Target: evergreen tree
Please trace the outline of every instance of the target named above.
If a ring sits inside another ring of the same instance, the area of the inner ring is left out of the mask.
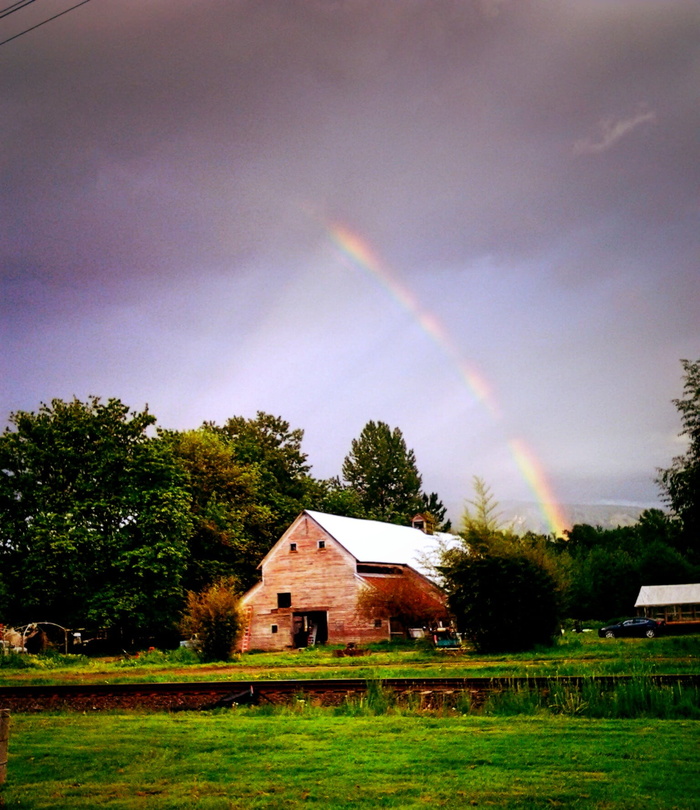
[[[392,430],[385,422],[368,421],[358,438],[352,441],[351,448],[342,465],[342,474],[345,481],[358,495],[366,516],[381,521],[407,525],[414,515],[422,510],[424,505],[421,490],[422,479],[417,469],[414,451],[408,449],[399,427]]]

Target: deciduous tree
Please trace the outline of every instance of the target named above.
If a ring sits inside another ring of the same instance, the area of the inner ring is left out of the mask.
[[[10,425],[0,438],[0,551],[5,587],[10,597],[9,619],[16,621],[51,620],[71,627],[89,623],[131,631],[150,632],[169,626],[179,611],[183,594],[181,584],[187,556],[187,539],[191,530],[190,505],[182,474],[167,445],[147,432],[156,420],[148,411],[132,412],[118,399],[101,400],[93,396],[88,402],[53,400],[50,405],[41,405],[38,413],[18,412],[11,415]]]
[[[523,553],[498,551],[485,553],[463,554],[458,558],[453,558],[444,571],[449,595],[448,603],[460,631],[466,635],[480,652],[517,651],[530,649],[537,644],[550,644],[557,629],[559,615],[557,585],[547,570]]]
[[[183,583],[188,591],[200,592],[222,577],[235,576],[243,588],[249,587],[258,580],[257,566],[270,547],[277,522],[270,507],[263,504],[261,494],[261,474],[257,464],[246,464],[236,460],[233,446],[225,435],[206,426],[196,430],[169,433],[165,436],[186,473],[186,485],[191,498],[193,530],[188,543],[187,563]]]
[[[436,626],[441,621],[447,621],[449,617],[445,598],[437,589],[427,584],[423,585],[413,576],[388,577],[374,580],[360,591],[357,602],[357,613],[367,621],[378,618],[399,620],[406,628],[411,627]]]
[[[657,481],[661,487],[666,501],[681,524],[681,539],[684,551],[690,555],[695,562],[700,562],[700,360],[694,361],[682,360],[684,375],[683,397],[672,401],[681,415],[682,429],[680,435],[688,438],[688,447],[685,453],[673,459],[670,467],[659,471]]]
[[[322,488],[311,476],[306,454],[302,450],[303,430],[290,428],[289,422],[260,410],[254,419],[237,416],[231,418],[221,427],[209,424],[205,426],[223,435],[230,445],[233,459],[241,465],[255,468],[259,477],[258,496],[259,503],[269,509],[272,517],[270,528],[270,546],[275,542],[302,509],[312,506],[321,494]]]

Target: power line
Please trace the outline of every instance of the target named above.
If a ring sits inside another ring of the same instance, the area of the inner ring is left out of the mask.
[[[0,46],[1,46],[33,30],[40,27],[49,22],[56,19],[85,4],[91,0],[81,0],[83,1],[35,25],[30,27],[19,33],[3,41],[0,41]]]
[[[0,18],[1,18],[20,10],[25,6],[35,1],[36,0],[17,0],[17,2],[13,3],[9,6],[3,9],[0,9]]]

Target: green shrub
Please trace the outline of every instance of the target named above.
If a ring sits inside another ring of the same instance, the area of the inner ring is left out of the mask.
[[[188,592],[187,607],[182,623],[183,633],[198,637],[201,643],[202,658],[207,661],[228,660],[231,656],[242,627],[242,622],[238,606],[239,598],[236,591],[236,584],[234,580],[227,578],[218,581],[200,593]]]
[[[559,602],[556,582],[546,568],[530,557],[515,549],[511,552],[503,551],[459,555],[443,572],[448,584],[449,606],[456,619],[459,630],[471,641],[478,652],[513,652],[529,650],[537,645],[551,644],[557,631]]]

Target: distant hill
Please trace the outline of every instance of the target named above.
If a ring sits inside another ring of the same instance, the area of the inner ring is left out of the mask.
[[[599,526],[605,529],[634,525],[643,511],[654,506],[617,505],[613,504],[563,504],[559,508],[570,525],[581,524],[588,524],[594,526]],[[549,528],[537,504],[520,502],[504,502],[500,506],[503,522],[507,524],[512,522],[516,531],[521,532],[531,531],[539,533],[547,533]]]
[[[569,525],[587,524],[605,529],[635,525],[644,509],[661,508],[659,504],[650,504],[646,506],[618,504],[562,504],[560,508]],[[516,532],[521,533],[532,531],[536,533],[549,533],[550,529],[538,505],[531,502],[505,501],[499,503],[499,511],[503,525],[512,524]],[[459,516],[453,522],[452,531],[459,530],[461,511],[452,510],[451,514]]]

